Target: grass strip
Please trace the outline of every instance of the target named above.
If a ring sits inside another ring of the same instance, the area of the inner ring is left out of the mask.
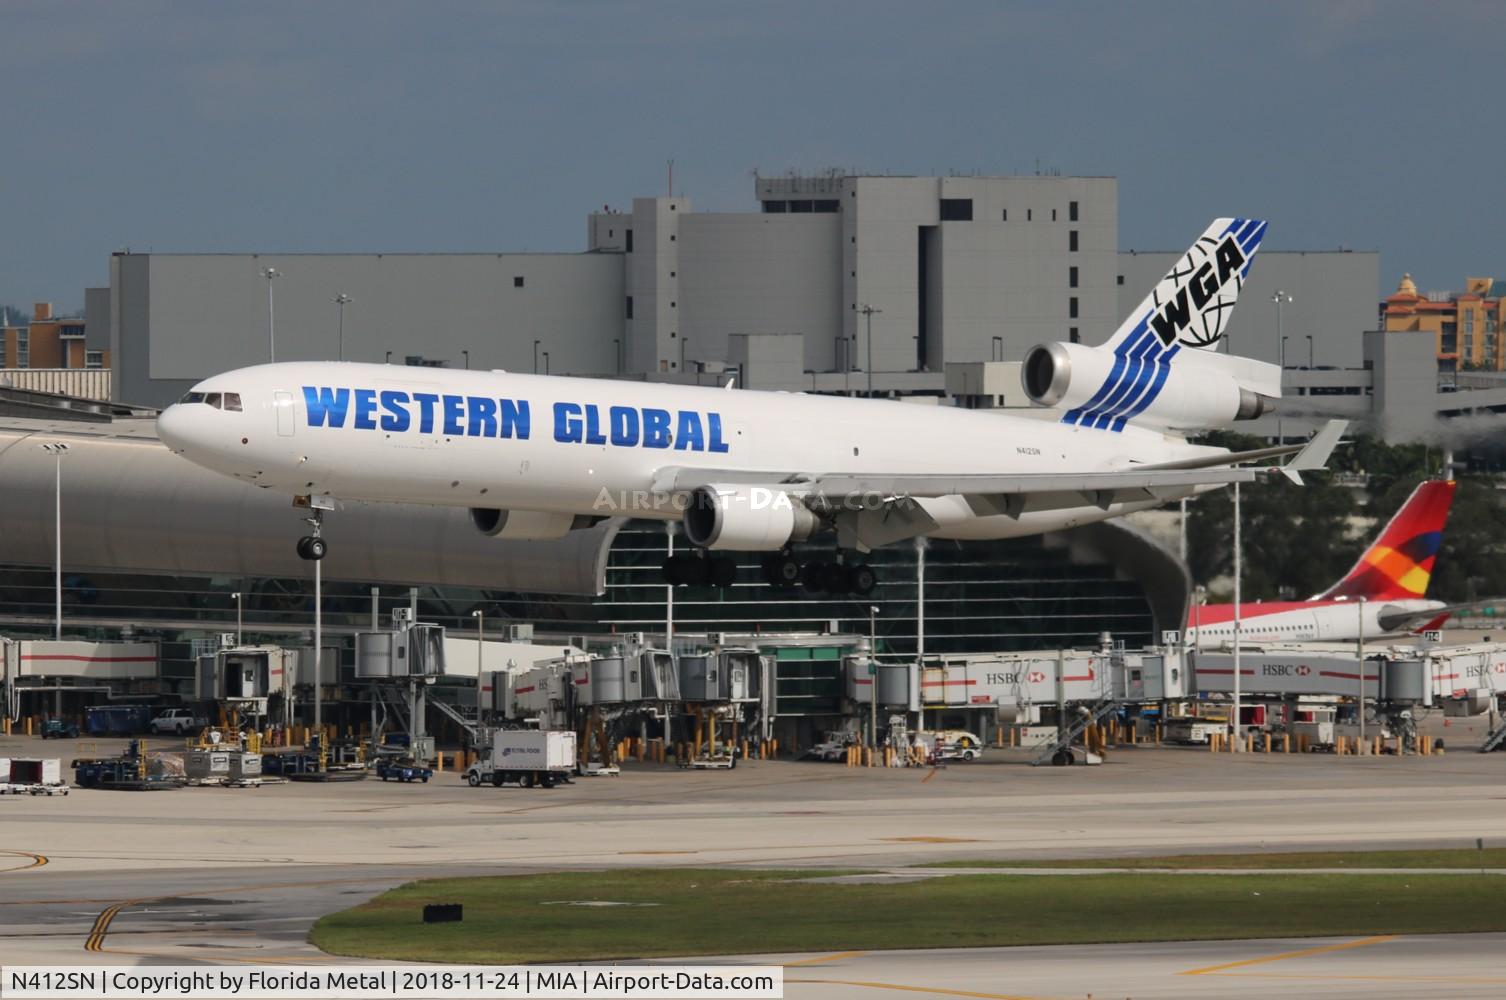
[[[809,882],[823,872],[630,869],[596,872],[420,881],[394,889],[368,903],[321,919],[310,932],[313,944],[334,954],[380,959],[449,963],[529,963],[730,954],[1410,933],[1506,931],[1506,899],[1497,880],[1445,875],[1197,875],[1113,874],[1067,876],[958,875],[897,884],[826,884]],[[420,917],[425,903],[461,903],[464,922],[424,925]]]
[[[931,868],[1086,868],[1167,869],[1394,868],[1506,868],[1506,848],[1489,848],[1482,850],[1470,849],[1410,850],[1351,852],[1306,852],[1175,855],[1170,856],[1042,860],[952,860],[913,866]]]

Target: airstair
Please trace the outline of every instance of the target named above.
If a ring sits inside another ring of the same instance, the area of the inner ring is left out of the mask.
[[[1506,743],[1506,719],[1503,719],[1501,725],[1489,733],[1479,749],[1482,753],[1495,751]]]
[[[1032,766],[1039,766],[1046,763],[1067,764],[1072,762],[1072,749],[1079,739],[1093,726],[1097,725],[1119,705],[1112,697],[1105,697],[1085,707],[1087,711],[1079,713],[1079,717],[1074,724],[1060,733],[1056,741],[1046,746],[1031,762]],[[1090,748],[1079,748],[1085,756],[1085,763],[1101,763],[1102,758]]]

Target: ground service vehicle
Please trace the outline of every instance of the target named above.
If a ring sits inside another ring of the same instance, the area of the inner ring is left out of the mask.
[[[77,738],[79,734],[78,726],[60,719],[50,718],[43,722],[40,735],[43,739],[54,738]]]
[[[184,708],[166,709],[150,721],[149,728],[153,733],[182,735],[190,731],[196,731],[207,727],[207,719],[194,714],[192,710]]]
[[[492,735],[492,744],[481,760],[466,770],[464,779],[473,787],[488,782],[498,787],[506,783],[516,783],[526,788],[537,786],[549,788],[568,779],[576,764],[576,738],[574,732],[564,731],[517,730],[496,730]]]

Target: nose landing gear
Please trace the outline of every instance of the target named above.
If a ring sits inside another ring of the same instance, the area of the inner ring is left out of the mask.
[[[299,539],[296,549],[300,558],[307,561],[321,561],[327,553],[327,543],[322,537],[322,520],[325,512],[334,509],[334,502],[330,497],[310,496],[300,496],[295,498],[294,505],[308,508],[311,514],[304,519],[311,529],[310,534]]]

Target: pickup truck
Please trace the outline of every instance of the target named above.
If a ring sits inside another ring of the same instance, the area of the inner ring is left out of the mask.
[[[187,732],[201,730],[207,726],[207,719],[202,716],[195,715],[192,710],[184,708],[174,708],[165,710],[152,719],[147,726],[151,732],[158,734],[168,734],[183,735]]]

